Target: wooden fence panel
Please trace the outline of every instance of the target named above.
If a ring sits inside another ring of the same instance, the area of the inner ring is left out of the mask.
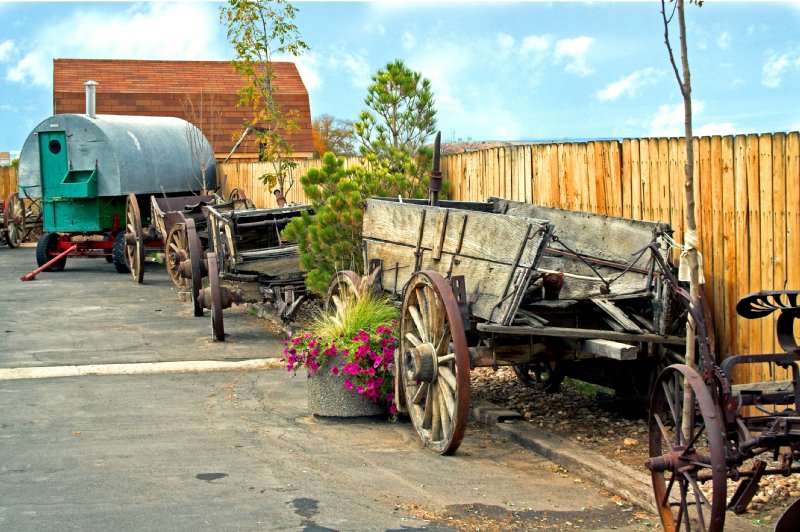
[[[4,200],[10,193],[18,191],[18,181],[17,168],[10,166],[0,167],[0,198]]]
[[[694,140],[694,176],[695,212],[704,262],[705,290],[712,308],[718,351],[722,356],[773,351],[776,347],[773,318],[747,321],[736,316],[735,306],[740,297],[761,289],[800,289],[800,133],[702,137]],[[483,201],[491,195],[553,207],[670,223],[679,242],[683,240],[685,200],[684,184],[685,146],[684,139],[647,138],[581,143],[538,144],[507,146],[443,156],[442,169],[451,186],[452,199],[467,201]],[[219,175],[228,175],[226,188],[242,187],[258,206],[274,206],[274,198],[258,180],[267,167],[254,163],[218,165]],[[782,377],[783,371],[774,376],[755,365],[738,371],[737,380],[763,380]],[[303,161],[295,171],[298,178],[310,168],[319,168],[319,161]],[[299,184],[287,195],[290,201],[301,203],[306,201]],[[357,157],[346,161],[346,167],[361,164]]]

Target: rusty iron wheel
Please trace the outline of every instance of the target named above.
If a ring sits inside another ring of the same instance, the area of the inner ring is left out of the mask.
[[[400,329],[401,333],[400,351],[395,362],[396,377],[405,407],[421,441],[426,448],[443,455],[452,454],[460,445],[467,426],[470,394],[470,365],[468,348],[461,315],[450,284],[438,273],[433,271],[421,271],[414,274],[406,286],[403,298]]]
[[[167,236],[165,248],[165,259],[167,272],[175,286],[180,289],[186,289],[190,283],[190,279],[180,276],[180,263],[189,259],[189,246],[186,228],[184,224],[175,224],[170,230]]]
[[[664,530],[699,530],[711,532],[721,532],[724,526],[727,492],[724,434],[721,407],[713,401],[709,389],[696,371],[682,364],[676,364],[666,368],[659,376],[651,400],[649,418],[649,459],[646,464],[650,472],[656,503]],[[691,406],[684,411],[685,397],[691,398]]]
[[[143,230],[138,202],[134,194],[130,193],[127,199],[126,206],[126,224],[125,233],[126,255],[131,274],[134,282],[139,284],[143,283],[145,255]]]
[[[219,274],[216,254],[213,251],[207,254],[210,297],[210,309],[212,328],[212,339],[215,341],[225,341],[223,318],[221,291],[219,281]]]
[[[196,229],[194,219],[188,218],[185,225],[189,252],[189,257],[191,268],[191,291],[194,314],[195,318],[203,316],[203,307],[199,295],[202,288],[203,268],[202,269],[203,256],[201,244]]]
[[[8,195],[4,203],[3,209],[6,238],[7,245],[11,248],[15,248],[19,246],[25,233],[25,227],[26,217],[24,205],[17,192],[15,192]]]
[[[360,275],[353,271],[349,270],[341,270],[336,273],[330,283],[325,300],[325,311],[330,314],[337,313],[344,313],[350,301],[357,301],[360,296],[361,279]]]

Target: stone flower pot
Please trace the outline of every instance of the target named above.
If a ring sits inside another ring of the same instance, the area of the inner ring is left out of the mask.
[[[345,377],[342,373],[335,375],[330,372],[330,367],[326,363],[326,367],[321,368],[307,379],[308,407],[311,414],[324,417],[356,417],[386,415],[386,409],[384,405],[374,403],[369,399],[354,390],[347,389],[344,385]],[[333,364],[341,365],[342,359],[339,355],[332,359]]]

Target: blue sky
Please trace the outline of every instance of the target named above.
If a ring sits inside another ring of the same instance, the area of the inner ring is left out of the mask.
[[[439,121],[444,140],[546,140],[664,136],[682,136],[682,101],[665,50],[659,0],[636,2],[296,2],[299,30],[311,49],[297,60],[310,97],[312,117],[325,113],[340,118],[357,118],[372,74],[397,57],[432,81]],[[95,58],[227,60],[233,55],[217,16],[220,4],[212,2],[109,2],[0,2],[0,151],[19,150],[32,127],[52,114],[52,58]],[[800,1],[744,2],[706,0],[701,9],[691,5],[687,11],[690,62],[692,71],[695,134],[761,133],[800,130]]]

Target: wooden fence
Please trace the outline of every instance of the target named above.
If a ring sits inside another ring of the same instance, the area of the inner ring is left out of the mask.
[[[0,198],[4,200],[10,193],[18,190],[17,170],[15,167],[7,166],[2,166],[0,169]]]
[[[779,349],[775,339],[773,317],[754,321],[738,318],[734,307],[741,296],[763,289],[800,289],[800,139],[797,132],[696,138],[694,142],[696,211],[707,297],[711,305],[720,355],[772,352]],[[491,195],[554,207],[670,223],[679,242],[683,241],[685,211],[684,190],[685,140],[672,138],[652,138],[573,143],[513,145],[442,157],[442,171],[451,184],[453,200],[483,201]],[[226,189],[241,187],[261,206],[275,206],[274,199],[256,177],[268,171],[262,163],[218,165],[219,175],[228,175]],[[771,380],[763,368],[754,367],[747,378],[755,380]],[[304,161],[296,175],[320,165],[319,160]],[[305,201],[298,184],[288,197],[292,201]],[[349,159],[347,165],[359,164],[358,159]]]

